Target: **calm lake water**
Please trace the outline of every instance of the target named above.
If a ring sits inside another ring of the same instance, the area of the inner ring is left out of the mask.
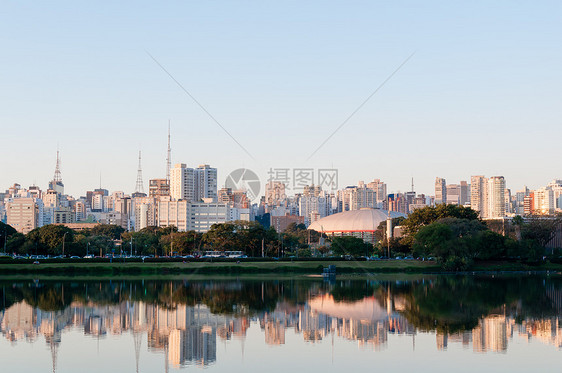
[[[547,370],[558,371],[562,358],[562,275],[541,275],[483,276],[390,276],[326,281],[321,278],[292,278],[276,280],[207,279],[115,281],[0,281],[0,356],[3,372],[153,372],[206,370],[236,372],[350,372],[364,370],[435,372],[503,371],[522,372]]]

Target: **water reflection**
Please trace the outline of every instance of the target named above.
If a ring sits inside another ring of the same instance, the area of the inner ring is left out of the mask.
[[[287,331],[291,330],[308,343],[316,343],[329,337],[356,342],[360,346],[378,350],[387,348],[389,335],[410,335],[414,348],[416,335],[422,332],[435,333],[435,348],[445,351],[450,344],[458,344],[477,353],[492,352],[505,353],[514,337],[562,348],[562,280],[560,276],[515,276],[495,278],[490,276],[432,276],[407,281],[369,280],[349,280],[330,283],[312,280],[252,281],[227,280],[185,281],[57,282],[43,281],[0,282],[0,333],[11,343],[33,342],[42,337],[51,351],[53,370],[57,369],[57,348],[65,341],[64,332],[80,331],[87,337],[102,339],[127,333],[133,336],[137,365],[142,347],[146,344],[148,351],[166,354],[165,363],[177,368],[189,365],[207,366],[217,363],[217,342],[233,339],[245,340],[251,327],[259,327],[266,345],[285,345]]]

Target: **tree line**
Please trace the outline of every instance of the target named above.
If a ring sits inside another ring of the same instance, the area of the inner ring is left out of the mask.
[[[193,231],[179,232],[175,226],[161,227],[150,226],[135,232],[126,232],[121,226],[101,224],[90,229],[76,231],[61,225],[47,225],[33,230],[24,236],[10,226],[0,222],[0,245],[4,252],[25,255],[106,256],[114,254],[167,256],[197,254],[208,250],[219,251],[241,251],[251,257],[280,257],[339,256],[348,255],[353,257],[379,255],[433,258],[447,270],[466,270],[477,260],[517,260],[525,262],[536,262],[546,257],[557,258],[560,254],[559,250],[546,250],[545,247],[562,225],[562,218],[523,218],[516,216],[508,225],[505,221],[485,222],[479,218],[478,212],[463,206],[441,204],[434,207],[428,206],[414,211],[406,218],[392,219],[393,226],[399,225],[403,231],[402,236],[388,240],[385,236],[386,222],[382,222],[374,233],[377,241],[374,245],[352,236],[336,237],[326,237],[315,231],[307,230],[303,224],[291,224],[281,233],[276,232],[273,227],[266,228],[258,222],[236,221],[213,225],[207,233],[200,233]]]
[[[537,262],[546,258],[559,258],[560,250],[547,250],[546,246],[562,227],[562,220],[561,216],[551,217],[531,217],[524,219],[518,215],[511,220],[484,221],[480,219],[477,211],[462,206],[441,204],[434,207],[425,207],[414,211],[406,218],[400,218],[395,223],[402,227],[403,235],[388,242],[383,238],[383,245],[389,245],[393,253],[434,258],[446,269],[461,270],[469,268],[476,260],[516,260],[529,263]],[[379,228],[379,234],[383,233],[385,226],[384,222]]]
[[[193,231],[179,232],[175,226],[162,227],[150,226],[135,232],[127,232],[121,226],[101,224],[90,229],[74,230],[62,225],[47,225],[35,229],[24,235],[8,225],[0,222],[0,252],[25,256],[29,255],[72,256],[142,255],[165,256],[197,254],[208,250],[219,251],[241,251],[252,257],[300,256],[305,257],[311,255],[309,242],[318,242],[320,237],[318,232],[308,231],[304,225],[291,224],[283,233],[277,233],[273,227],[266,228],[257,222],[236,221],[213,225],[206,234]]]

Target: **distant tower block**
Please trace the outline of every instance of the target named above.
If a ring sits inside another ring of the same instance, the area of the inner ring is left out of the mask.
[[[144,190],[142,173],[141,160],[141,151],[139,151],[139,159],[136,184],[135,190],[135,194],[139,195],[140,194],[144,194],[145,196]]]

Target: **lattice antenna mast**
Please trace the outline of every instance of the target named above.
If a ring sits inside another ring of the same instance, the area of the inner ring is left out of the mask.
[[[136,184],[135,192],[138,193],[144,193],[143,180],[142,174],[141,159],[141,151],[139,151],[139,159]]]
[[[60,169],[60,160],[59,151],[57,148],[57,152],[56,167],[55,169],[53,181],[56,183],[58,182],[62,182],[62,177]]]
[[[171,160],[171,143],[170,138],[171,140],[170,133],[170,122],[169,120],[168,131],[168,140],[167,155],[166,174],[166,178],[168,185],[170,184],[170,180]]]

